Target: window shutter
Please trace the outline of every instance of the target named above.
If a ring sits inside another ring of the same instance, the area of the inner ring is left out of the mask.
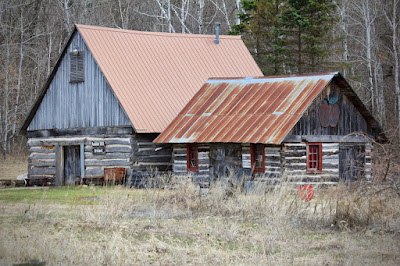
[[[70,52],[70,82],[72,83],[76,83],[83,82],[84,80],[84,52],[81,52],[81,51],[76,55]]]

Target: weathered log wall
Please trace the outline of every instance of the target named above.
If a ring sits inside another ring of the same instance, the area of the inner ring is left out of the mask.
[[[368,180],[372,180],[372,155],[373,145],[370,143],[366,143],[365,146],[365,178]]]
[[[265,145],[264,149],[265,159],[265,173],[261,174],[254,175],[256,180],[260,180],[272,178],[280,178],[282,174],[281,151],[281,145]],[[246,173],[249,175],[252,175],[251,170],[251,157],[250,144],[242,144],[242,165],[243,169],[247,169]]]
[[[264,178],[280,178],[282,174],[281,152],[281,146],[265,146],[264,150],[265,154],[265,173],[263,177]]]
[[[198,172],[188,172],[187,167],[187,148],[186,144],[173,144],[173,172],[175,177],[184,178],[192,178],[195,182],[205,186],[209,184],[212,179],[212,175],[210,171],[209,145],[204,145],[198,144]]]
[[[46,176],[50,178],[50,182],[58,184],[62,184],[63,166],[63,147],[66,146],[78,145],[83,147],[83,167],[84,171],[82,175],[89,177],[103,175],[105,167],[122,167],[127,168],[127,177],[142,180],[148,176],[158,173],[163,173],[172,169],[171,156],[171,145],[165,144],[161,145],[152,143],[157,134],[134,134],[132,128],[109,128],[105,129],[86,129],[68,130],[68,132],[61,132],[68,135],[60,135],[60,132],[51,131],[40,131],[30,132],[28,141],[29,157],[28,173],[30,177],[41,176]],[[104,142],[104,154],[97,154],[93,153],[92,142]],[[85,134],[100,132],[103,134]],[[55,179],[56,175],[60,178]]]
[[[157,174],[163,174],[172,171],[172,151],[171,144],[156,144],[152,142],[159,134],[135,134],[132,138],[132,145],[133,149],[132,158],[133,163],[132,167],[133,183],[138,184],[145,181],[146,178],[151,177]]]
[[[282,150],[284,173],[285,177],[290,181],[309,183],[315,183],[336,184],[339,179],[339,143],[322,143],[322,173],[307,173],[306,143],[285,143]]]
[[[86,135],[76,136],[61,136],[46,138],[29,138],[27,143],[29,152],[28,167],[28,174],[30,177],[41,176],[46,176],[50,178],[50,182],[58,183],[62,184],[62,180],[55,180],[57,172],[61,179],[63,173],[62,164],[62,150],[64,146],[83,145],[84,165],[84,176],[98,176],[103,174],[105,167],[124,167],[130,170],[132,165],[132,135],[121,135],[117,136],[113,135],[91,136]],[[93,149],[92,142],[105,142],[105,154],[94,154]]]

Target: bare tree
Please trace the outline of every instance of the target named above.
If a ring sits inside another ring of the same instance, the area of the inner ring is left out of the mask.
[[[394,81],[394,85],[396,96],[396,101],[393,101],[396,103],[394,109],[397,110],[397,119],[400,126],[400,86],[399,82],[400,68],[400,61],[399,57],[400,49],[400,42],[398,37],[400,34],[400,14],[399,16],[400,8],[400,0],[390,0],[392,1],[387,1],[384,7],[384,14],[385,18],[390,30],[391,34],[391,39],[392,39],[390,52],[392,53],[393,63]]]

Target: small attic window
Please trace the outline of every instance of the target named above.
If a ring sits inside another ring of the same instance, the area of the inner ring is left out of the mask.
[[[84,53],[83,51],[79,51],[75,48],[70,54],[70,83],[76,83],[83,82],[84,80]]]

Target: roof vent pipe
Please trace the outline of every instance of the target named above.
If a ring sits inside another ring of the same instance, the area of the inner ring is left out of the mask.
[[[219,39],[220,23],[218,21],[216,24],[215,22],[215,26],[216,40],[215,38],[214,43],[219,44],[220,40]]]

